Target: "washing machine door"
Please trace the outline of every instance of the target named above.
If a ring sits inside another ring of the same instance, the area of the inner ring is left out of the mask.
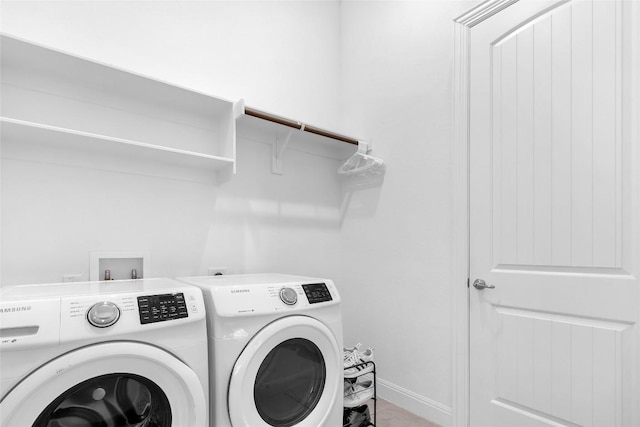
[[[7,394],[0,404],[0,425],[7,426],[59,427],[63,426],[104,427],[150,426],[159,427],[200,427],[206,424],[207,405],[203,388],[195,372],[174,356],[153,346],[129,342],[112,342],[82,348],[63,355],[40,367],[19,383]]]
[[[237,359],[229,382],[228,404],[230,419],[234,427],[249,426],[255,427],[268,426],[286,427],[291,426],[301,427],[305,426],[314,427],[324,426],[331,413],[336,410],[336,405],[341,406],[339,398],[343,390],[341,348],[330,330],[318,320],[305,316],[290,316],[270,323],[253,337]]]

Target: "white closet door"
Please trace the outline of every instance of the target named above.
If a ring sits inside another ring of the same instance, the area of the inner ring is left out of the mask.
[[[640,1],[549,1],[521,0],[471,29],[470,78],[470,279],[483,279],[495,289],[470,289],[471,426],[640,426],[639,359],[640,184],[638,67],[640,47]]]

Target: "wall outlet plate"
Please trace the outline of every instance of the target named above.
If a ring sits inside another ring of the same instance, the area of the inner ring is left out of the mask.
[[[63,283],[72,282],[81,282],[82,280],[82,274],[76,273],[72,273],[74,274],[63,274],[62,277],[62,281]]]
[[[223,275],[227,274],[227,268],[225,267],[209,267],[208,270],[208,275],[210,276]]]

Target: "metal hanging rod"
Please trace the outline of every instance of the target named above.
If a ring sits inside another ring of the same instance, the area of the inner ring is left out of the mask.
[[[245,106],[245,114],[251,116],[276,123],[302,131],[308,132],[354,145],[358,146],[358,140],[354,138],[349,137],[329,131],[319,128],[311,126],[289,119],[274,115]]]

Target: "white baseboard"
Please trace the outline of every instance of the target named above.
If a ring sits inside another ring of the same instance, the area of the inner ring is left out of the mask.
[[[377,396],[403,408],[419,416],[442,426],[451,426],[452,420],[452,409],[448,406],[406,389],[378,377],[376,380],[377,390]]]

